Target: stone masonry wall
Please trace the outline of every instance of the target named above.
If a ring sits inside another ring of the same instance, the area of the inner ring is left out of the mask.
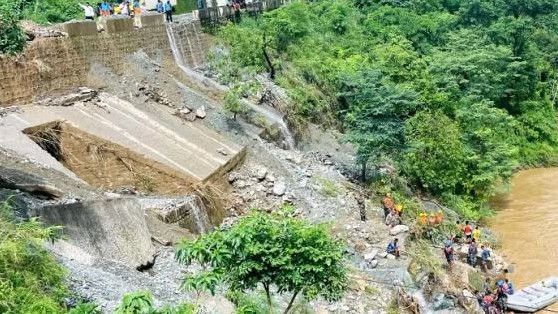
[[[62,93],[67,90],[86,84],[87,76],[92,65],[99,62],[118,71],[126,64],[125,59],[128,55],[141,49],[153,59],[172,63],[173,57],[162,15],[147,15],[142,17],[143,29],[134,29],[132,19],[111,18],[106,21],[106,32],[97,33],[95,21],[84,21],[72,22],[61,25],[69,37],[49,38],[39,38],[30,43],[26,48],[23,54],[13,57],[0,55],[0,107],[32,102],[52,94]],[[195,48],[184,52],[186,60],[196,60],[188,66],[197,66],[203,59],[203,53],[207,40],[197,40]],[[198,38],[206,38],[199,26],[199,21],[190,20],[184,23],[192,23],[188,35]],[[180,33],[175,35],[181,37],[177,40],[182,40]],[[198,54],[198,56],[192,56],[186,54]],[[194,30],[200,34],[192,33]]]

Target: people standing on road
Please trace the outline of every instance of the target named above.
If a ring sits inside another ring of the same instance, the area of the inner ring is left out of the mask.
[[[162,13],[164,12],[163,8],[163,4],[161,0],[158,0],[156,6],[156,10],[158,13]]]
[[[475,241],[474,237],[469,245],[467,257],[467,263],[473,267],[475,267],[475,266],[477,262],[478,247],[477,246],[476,239]]]
[[[389,243],[386,249],[386,253],[394,255],[396,258],[400,257],[400,249],[398,243],[398,238],[396,238],[391,242]]]
[[[123,15],[129,15],[128,2],[126,1],[122,1],[120,5],[120,14]]]
[[[234,0],[233,2],[233,6],[234,16],[235,23],[240,23],[241,19],[241,14],[240,10],[241,8],[240,4],[238,0]]]
[[[134,21],[134,27],[137,28],[141,28],[142,26],[141,21],[141,17],[142,11],[141,13],[141,8],[139,0],[134,0],[133,3]]]
[[[171,0],[167,0],[165,3],[163,8],[166,16],[166,21],[170,23],[174,22],[173,21],[172,12],[172,5],[170,1]]]
[[[84,5],[80,3],[78,3],[80,7],[84,10],[85,19],[88,20],[94,20],[95,15],[95,11],[93,7],[88,3],[87,3]]]
[[[147,11],[147,7],[145,1],[142,1],[141,4],[141,13],[142,15],[146,14],[148,10]]]
[[[110,16],[110,13],[111,9],[109,3],[107,1],[103,1],[101,4],[100,9],[101,16],[105,17]]]

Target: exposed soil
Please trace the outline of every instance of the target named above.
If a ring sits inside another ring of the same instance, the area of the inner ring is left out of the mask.
[[[193,180],[178,176],[177,172],[157,162],[146,158],[126,148],[82,131],[66,123],[60,122],[55,122],[26,129],[25,133],[40,146],[59,161],[67,168],[91,185],[109,190],[113,190],[126,187],[142,193],[167,194],[175,195],[193,192]]]

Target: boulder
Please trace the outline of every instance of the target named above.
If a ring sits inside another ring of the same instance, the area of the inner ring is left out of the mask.
[[[285,194],[286,190],[286,183],[283,181],[279,181],[275,183],[272,191],[274,195],[279,196],[281,196]]]
[[[409,227],[405,225],[397,225],[393,227],[392,227],[389,232],[390,235],[393,236],[409,231]]]
[[[435,311],[446,310],[455,308],[456,304],[455,300],[451,297],[447,296],[443,294],[439,294],[434,298],[433,303],[433,308]]]
[[[205,118],[207,114],[204,106],[199,106],[201,107],[197,108],[195,112],[196,112],[196,117],[202,119],[204,119]]]
[[[372,260],[368,263],[369,268],[376,268],[378,264],[378,260],[374,260],[376,259]]]
[[[378,253],[378,249],[373,249],[371,252],[364,254],[364,260],[366,261],[370,261],[374,260],[376,256]]]
[[[263,167],[257,167],[255,171],[255,177],[259,180],[261,181],[265,179],[268,172],[267,168]]]
[[[145,213],[137,198],[118,198],[112,199],[78,202],[56,205],[48,205],[37,209],[33,216],[40,216],[42,221],[49,225],[55,225],[64,226],[63,232],[66,239],[73,246],[78,247],[89,255],[119,262],[132,268],[136,268],[153,263],[156,248],[152,244],[151,235],[145,219]]]

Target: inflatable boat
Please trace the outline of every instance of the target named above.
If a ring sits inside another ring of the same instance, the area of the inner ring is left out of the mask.
[[[550,277],[515,292],[513,295],[509,295],[507,301],[507,308],[518,311],[531,313],[542,309],[558,301],[558,277]]]

